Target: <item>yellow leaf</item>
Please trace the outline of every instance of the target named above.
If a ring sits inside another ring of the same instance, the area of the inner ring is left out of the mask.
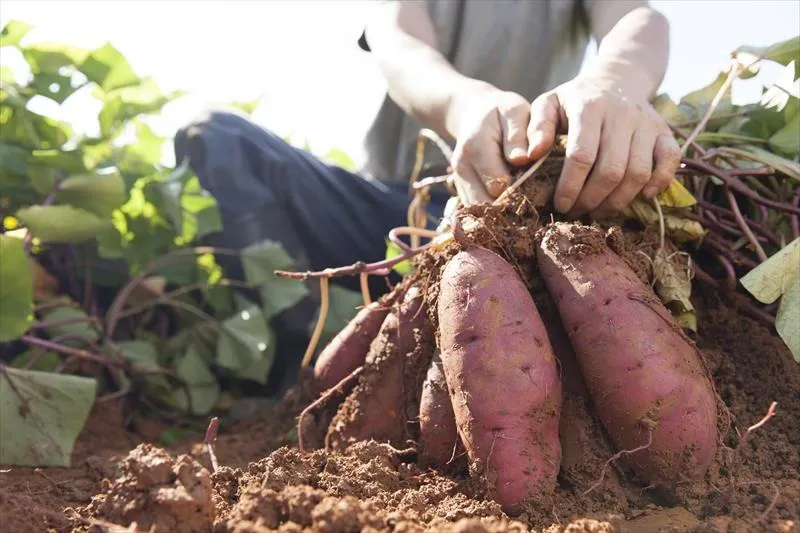
[[[664,304],[682,325],[696,332],[697,324],[695,310],[691,302],[691,282],[688,264],[679,265],[676,258],[688,256],[682,253],[676,253],[666,256],[663,251],[658,251],[653,262],[655,284],[654,289]]]
[[[696,221],[665,213],[664,218],[665,232],[672,239],[680,243],[697,240],[705,235],[705,231],[702,225]],[[655,225],[659,224],[658,212],[648,203],[637,197],[623,212],[623,216],[636,219],[646,226]]]
[[[658,201],[661,203],[662,207],[681,208],[690,207],[696,204],[697,202],[693,195],[676,179],[673,179],[668,187],[658,195]]]

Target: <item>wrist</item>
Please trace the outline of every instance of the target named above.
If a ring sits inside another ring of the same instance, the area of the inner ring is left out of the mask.
[[[647,103],[652,99],[657,88],[655,84],[644,70],[624,61],[603,60],[597,62],[587,69],[585,73],[580,76],[600,88],[637,103]]]

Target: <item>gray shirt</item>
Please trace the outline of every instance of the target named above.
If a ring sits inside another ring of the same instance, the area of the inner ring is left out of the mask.
[[[514,91],[530,100],[572,78],[579,72],[590,38],[587,19],[591,4],[600,0],[424,0],[437,34],[439,50],[459,72],[466,76],[485,81],[503,90]],[[397,106],[387,93],[366,135],[364,143],[366,158],[361,172],[365,177],[385,181],[406,182],[410,178],[414,163],[417,137],[422,125]],[[425,167],[445,168],[447,163],[434,146],[426,149]],[[362,49],[369,50],[363,34],[360,43]]]

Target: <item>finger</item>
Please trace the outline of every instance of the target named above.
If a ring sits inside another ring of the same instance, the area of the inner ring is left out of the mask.
[[[602,101],[594,100],[566,110],[569,127],[566,150],[566,156],[561,176],[555,190],[554,199],[554,206],[560,213],[566,213],[571,210],[581,191],[589,173],[594,165],[597,156],[599,145],[604,113]]]
[[[528,162],[528,149],[527,126],[530,120],[530,105],[524,99],[520,103],[508,109],[500,109],[501,126],[503,131],[503,150],[506,160],[513,165],[519,166]]]
[[[596,210],[603,216],[613,214],[618,212],[625,208],[649,182],[653,171],[654,149],[657,133],[653,128],[642,128],[635,131],[631,140],[626,171],[622,181],[600,205]]]
[[[635,111],[623,109],[609,115],[604,122],[602,129],[598,156],[595,164],[585,184],[569,214],[573,216],[581,216],[597,208],[617,187],[623,180],[627,167],[634,127]]]
[[[668,187],[674,177],[680,165],[681,157],[680,148],[672,133],[663,133],[656,138],[654,151],[655,165],[650,182],[646,185],[642,191],[642,195],[649,200]]]
[[[531,105],[530,115],[530,119],[527,131],[528,141],[528,155],[531,160],[536,160],[543,156],[555,141],[555,137],[559,122],[559,110],[560,106],[558,96],[554,93],[547,93],[535,99]]]
[[[491,199],[498,197],[509,184],[510,178],[501,147],[496,140],[484,137],[475,137],[465,142],[462,151],[461,163],[464,167],[463,171],[466,175],[465,179],[471,183],[473,187],[483,189],[483,194],[479,197]]]
[[[472,205],[478,203],[491,202],[492,198],[488,193],[484,184],[480,177],[471,164],[465,160],[461,160],[455,166],[455,178],[454,183],[460,198],[465,205]]]

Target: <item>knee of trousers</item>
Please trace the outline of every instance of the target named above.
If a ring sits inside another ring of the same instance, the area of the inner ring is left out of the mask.
[[[202,114],[178,130],[174,139],[175,163],[180,164],[186,161],[199,180],[202,187],[214,197],[222,211],[238,211],[257,208],[261,205],[278,201],[273,184],[283,171],[285,160],[274,140],[274,136],[245,117],[234,112],[213,110]]]

